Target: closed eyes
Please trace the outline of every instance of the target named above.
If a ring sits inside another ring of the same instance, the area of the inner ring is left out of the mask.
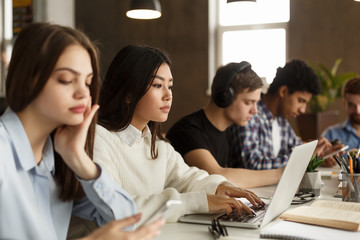
[[[68,80],[58,79],[58,82],[64,85],[69,85],[73,83],[73,80]],[[88,89],[91,85],[91,81],[90,83],[85,83],[86,87],[88,87]]]
[[[68,85],[72,83],[72,81],[65,80],[59,79],[58,82],[65,85]]]

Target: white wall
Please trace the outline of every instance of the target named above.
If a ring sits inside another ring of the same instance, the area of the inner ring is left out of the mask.
[[[47,22],[73,27],[75,26],[75,0],[34,0],[33,4],[34,8],[34,20],[37,21]]]
[[[74,27],[75,25],[75,0],[47,0],[47,21],[49,22],[67,26]]]
[[[75,27],[75,0],[33,0],[34,18],[34,22],[49,22],[57,24],[71,27]],[[4,15],[8,15],[11,16],[12,8],[12,0],[0,0],[0,43],[1,47],[0,52],[6,51],[9,59],[11,55],[12,43],[11,37],[12,35],[12,18],[8,21],[9,23],[7,27],[10,31],[10,38],[6,39],[5,38],[3,30],[4,19]],[[4,85],[5,73],[6,72],[5,65],[0,61],[0,97],[3,97],[5,93]],[[5,3],[8,3],[10,7],[5,9]],[[9,13],[10,11],[10,15],[4,12]]]

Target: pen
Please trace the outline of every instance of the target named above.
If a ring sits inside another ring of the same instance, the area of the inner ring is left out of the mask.
[[[354,173],[358,173],[358,166],[359,168],[358,162],[358,158],[356,157],[354,158],[353,159],[353,169]]]
[[[343,165],[341,160],[339,160],[337,156],[334,156],[334,158],[337,163],[341,169],[343,171],[347,171]]]
[[[347,153],[349,161],[349,171],[352,175],[353,173],[353,160],[349,153]]]
[[[226,228],[223,224],[222,226],[216,217],[215,219],[213,219],[210,227],[208,227],[209,232],[210,232],[214,239],[217,239],[221,237],[222,236],[228,236],[228,233]]]
[[[346,159],[344,159],[344,157],[340,155],[339,154],[339,159],[340,159],[347,173],[350,173]]]

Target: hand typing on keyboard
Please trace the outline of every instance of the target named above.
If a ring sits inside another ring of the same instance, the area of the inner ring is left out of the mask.
[[[257,195],[252,192],[235,186],[228,182],[220,184],[217,188],[215,195],[207,195],[209,207],[210,212],[215,212],[223,210],[226,210],[227,214],[230,214],[236,208],[239,213],[243,211],[250,215],[255,215],[254,211],[241,201],[234,198],[245,198],[250,202],[252,206],[261,207],[265,205],[265,204]]]
[[[244,212],[244,211],[239,212],[237,211],[239,210],[235,209],[229,214],[223,213],[225,214],[221,215],[218,217],[219,221],[223,221],[240,222],[254,222],[262,220],[263,217],[266,211],[267,205],[263,206],[265,207],[258,207],[252,206],[250,207],[256,211],[256,215],[250,215]]]
[[[242,211],[239,213],[237,209],[234,209],[231,213],[227,215],[227,214],[222,215],[219,219],[221,220],[228,221],[235,221],[246,218],[250,218],[254,217],[254,215],[250,215],[246,213],[243,211]]]

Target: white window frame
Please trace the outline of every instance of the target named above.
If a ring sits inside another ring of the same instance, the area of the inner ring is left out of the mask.
[[[289,22],[270,23],[256,24],[243,25],[225,26],[220,25],[219,13],[220,5],[220,0],[208,0],[209,6],[209,68],[208,75],[209,73],[208,84],[208,88],[206,92],[210,97],[211,91],[211,87],[212,81],[218,67],[223,65],[223,56],[222,52],[223,36],[224,33],[230,31],[253,30],[278,29],[284,29],[286,33],[285,35],[286,39],[285,40],[286,44],[285,49],[285,63],[289,58],[288,48],[289,42]]]
[[[2,27],[2,31],[0,33],[0,41],[1,41],[0,45],[0,50],[1,54],[6,53],[7,57],[10,58],[12,49],[12,34],[13,36],[12,27],[12,20],[13,22],[12,13],[13,6],[12,4],[12,0],[3,0],[0,4],[0,23]],[[4,97],[5,95],[5,81],[7,69],[6,70],[7,67],[3,61],[4,60],[1,60],[0,65],[0,97]]]

